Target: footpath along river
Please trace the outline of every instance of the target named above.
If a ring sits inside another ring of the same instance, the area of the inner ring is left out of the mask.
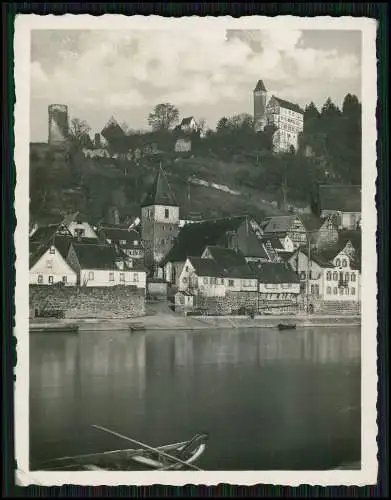
[[[209,432],[210,438],[206,450],[199,463],[200,467],[209,470],[306,470],[335,468],[343,464],[360,461],[360,427],[361,423],[360,396],[361,363],[360,340],[360,326],[319,327],[282,331],[272,328],[203,329],[198,331],[169,331],[130,333],[126,331],[82,331],[78,334],[30,334],[30,456],[32,467],[36,463],[60,456],[93,452],[129,447],[128,443],[92,428],[92,424],[101,425],[154,446],[188,439],[197,432]]]

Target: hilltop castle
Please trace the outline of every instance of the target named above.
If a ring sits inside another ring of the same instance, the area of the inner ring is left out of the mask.
[[[298,143],[299,135],[303,130],[303,122],[304,112],[298,105],[279,98],[273,95],[269,97],[268,92],[262,80],[259,80],[253,92],[254,102],[254,127],[256,132],[263,131],[267,125],[274,126],[276,129],[273,135],[273,151],[278,152],[289,151],[293,147],[296,151],[298,148]]]

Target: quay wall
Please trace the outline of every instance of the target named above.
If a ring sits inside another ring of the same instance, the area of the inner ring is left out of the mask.
[[[76,287],[29,285],[29,294],[30,319],[42,314],[50,315],[50,311],[61,311],[64,318],[75,319],[89,318],[108,319],[122,319],[138,317],[145,315],[145,290],[130,286],[96,287]]]

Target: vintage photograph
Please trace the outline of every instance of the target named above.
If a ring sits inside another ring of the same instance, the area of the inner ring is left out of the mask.
[[[16,368],[16,439],[19,480],[24,477],[28,484],[114,484],[118,476],[132,484],[204,482],[261,482],[322,484],[358,484],[376,478],[376,330],[376,22],[362,18],[247,18],[138,18],[74,16],[19,16],[15,24],[15,141],[17,234],[16,335],[18,339],[18,364]]]

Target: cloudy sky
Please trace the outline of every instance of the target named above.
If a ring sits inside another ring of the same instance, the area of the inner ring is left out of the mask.
[[[302,31],[226,30],[218,29],[203,31],[182,31],[34,30],[31,35],[31,100],[30,117],[32,141],[47,141],[47,106],[51,103],[68,104],[70,117],[84,118],[90,125],[93,132],[100,131],[112,115],[121,123],[126,122],[132,129],[147,129],[147,117],[154,105],[163,102],[171,102],[179,108],[181,117],[192,115],[206,120],[209,127],[214,128],[219,117],[245,112],[253,113],[252,91],[258,79],[262,79],[270,92],[304,106],[312,100],[320,107],[329,95],[339,105],[347,93],[355,93],[361,100],[361,35],[359,31],[311,30]]]

